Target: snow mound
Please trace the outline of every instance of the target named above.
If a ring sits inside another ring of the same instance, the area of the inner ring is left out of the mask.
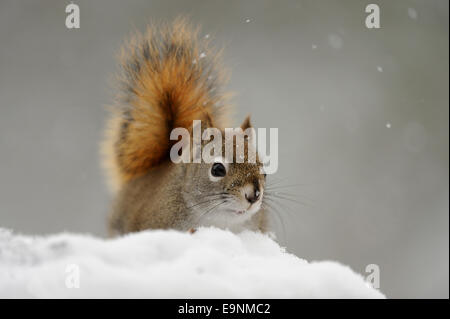
[[[8,230],[0,229],[0,298],[146,298],[384,298],[382,294],[364,281],[363,277],[353,272],[350,268],[334,262],[308,262],[288,253],[267,235],[250,232],[237,234],[213,228],[202,228],[193,234],[171,231],[148,231],[132,234],[116,239],[102,239],[86,235],[64,233],[45,237],[33,237],[17,235]]]

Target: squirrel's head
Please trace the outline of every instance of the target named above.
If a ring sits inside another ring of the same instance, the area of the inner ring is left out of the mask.
[[[246,221],[254,215],[261,207],[264,194],[266,175],[262,172],[263,165],[256,151],[256,147],[249,137],[243,133],[242,136],[236,136],[233,140],[233,160],[227,160],[223,157],[215,157],[212,163],[188,164],[186,173],[189,182],[185,190],[185,199],[192,211],[200,221],[197,222],[213,225],[217,222],[230,225]],[[252,127],[248,116],[240,128],[244,131]],[[226,154],[226,146],[225,134],[222,134],[222,155]],[[237,158],[238,154],[243,154],[239,162]]]

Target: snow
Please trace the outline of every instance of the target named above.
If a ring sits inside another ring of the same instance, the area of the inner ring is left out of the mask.
[[[383,68],[381,66],[377,66],[377,71],[379,72],[383,72]]]
[[[114,239],[102,239],[88,235],[64,233],[49,236],[35,237],[19,235],[0,228],[0,298],[102,298],[260,298],[384,298],[383,294],[373,288],[348,267],[329,261],[309,263],[287,252],[268,236],[250,231],[237,234],[213,228],[202,228],[193,234],[174,231],[145,231]]]

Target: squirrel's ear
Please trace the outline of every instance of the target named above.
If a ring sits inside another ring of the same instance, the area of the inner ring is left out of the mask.
[[[202,131],[207,128],[212,128],[213,126],[214,128],[212,119],[209,113],[206,113],[204,121],[202,123]]]
[[[245,119],[243,123],[241,125],[241,129],[245,131],[247,128],[251,128],[252,126],[250,119],[250,115],[248,115]]]

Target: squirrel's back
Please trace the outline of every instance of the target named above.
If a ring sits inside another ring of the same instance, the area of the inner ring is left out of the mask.
[[[183,19],[178,18],[174,23],[156,28],[149,27],[144,34],[137,33],[123,46],[120,58],[121,69],[118,76],[117,98],[108,121],[107,133],[102,146],[103,162],[108,174],[111,187],[115,191],[119,190],[124,183],[144,174],[154,167],[169,159],[171,143],[169,136],[172,128],[181,127],[191,130],[193,120],[209,120],[214,127],[222,128],[228,124],[227,111],[227,94],[222,89],[226,81],[226,77],[221,67],[220,54],[211,49],[206,38],[198,39],[198,28],[193,28]]]

